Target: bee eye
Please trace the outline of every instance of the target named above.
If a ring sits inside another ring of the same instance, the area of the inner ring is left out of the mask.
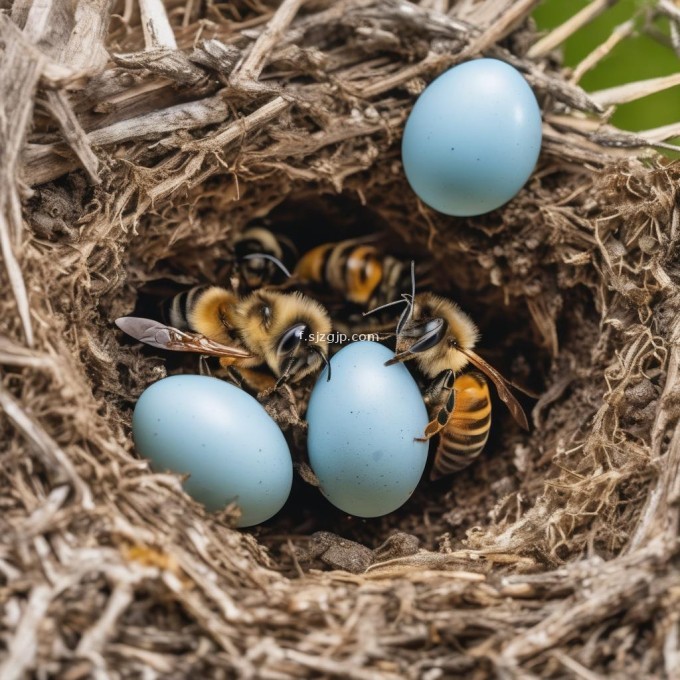
[[[448,329],[447,323],[442,318],[436,318],[428,321],[417,328],[417,333],[420,339],[415,342],[409,350],[413,353],[420,353],[428,350],[440,343],[444,338]]]
[[[300,323],[290,328],[281,336],[277,349],[277,354],[282,355],[286,355],[290,354],[296,350],[302,342],[306,341],[308,333],[308,325]]]

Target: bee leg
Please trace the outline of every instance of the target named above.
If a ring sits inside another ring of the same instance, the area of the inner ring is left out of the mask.
[[[211,377],[212,373],[210,367],[208,363],[208,356],[204,355],[200,355],[199,360],[199,375]]]
[[[436,415],[434,419],[429,422],[425,429],[424,436],[415,439],[418,441],[427,441],[445,428],[455,407],[454,372],[449,369],[439,374],[425,392],[424,396],[424,400],[427,406],[435,404],[441,404],[436,410]]]
[[[289,378],[289,373],[295,361],[295,357],[292,355],[285,365],[281,374],[275,384],[275,389],[279,389],[282,385],[286,384]]]
[[[230,366],[226,368],[227,379],[235,385],[240,388],[242,387],[243,383],[243,376],[234,366]]]

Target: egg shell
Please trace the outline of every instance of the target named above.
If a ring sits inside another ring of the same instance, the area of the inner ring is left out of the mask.
[[[541,112],[533,92],[524,77],[514,67],[495,59],[480,59],[455,66],[438,77],[424,90],[416,102],[406,124],[402,142],[402,155],[404,170],[411,187],[426,204],[445,214],[459,216],[479,215],[498,208],[515,196],[528,180],[536,164],[541,147],[542,125]]]
[[[185,491],[211,511],[221,509],[233,500],[238,504],[242,513],[238,526],[245,527],[263,522],[278,512],[287,500],[292,484],[292,461],[287,443],[279,427],[256,400],[241,389],[216,378],[196,375],[178,375],[163,379],[153,384],[142,393],[135,407],[132,424],[134,441],[139,454],[151,460],[155,469],[191,475],[184,483]]]
[[[414,379],[403,364],[383,365],[395,355],[384,346],[373,342],[355,342],[344,347],[331,358],[332,379],[327,381],[327,368],[322,372],[312,392],[307,412],[308,430],[308,449],[310,464],[319,481],[322,492],[333,505],[350,514],[362,517],[376,517],[392,512],[405,503],[412,494],[423,474],[428,454],[428,443],[414,440],[423,435],[428,417],[421,393]]]

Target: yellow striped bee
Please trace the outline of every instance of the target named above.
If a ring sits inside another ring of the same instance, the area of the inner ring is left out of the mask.
[[[266,285],[276,283],[281,273],[288,277],[292,276],[285,265],[292,266],[297,257],[297,250],[292,242],[287,237],[273,232],[263,227],[250,227],[243,232],[234,244],[234,252],[241,281],[246,285],[249,290],[254,290]]]
[[[510,385],[501,374],[473,351],[479,336],[478,329],[472,320],[453,301],[428,292],[415,295],[415,282],[411,294],[402,296],[401,302],[407,304],[397,324],[395,356],[386,365],[413,360],[421,373],[430,383],[423,394],[431,419],[420,441],[428,440],[439,433],[440,437],[430,478],[434,479],[465,468],[480,454],[487,440],[491,423],[491,403],[486,376],[494,383],[501,399],[505,402],[514,418],[524,429],[528,429],[528,423],[523,409],[509,390]],[[478,370],[460,374],[470,364]]]
[[[353,303],[364,309],[380,306],[396,297],[408,281],[408,265],[389,255],[384,254],[366,238],[357,238],[334,243],[322,244],[305,253],[297,263],[294,273],[297,280],[321,287],[325,287],[342,296],[343,300]]]
[[[329,364],[327,337],[331,330],[331,321],[325,309],[317,302],[297,292],[285,293],[263,288],[243,296],[217,286],[195,287],[174,297],[170,306],[170,325],[136,317],[122,317],[115,322],[125,332],[140,341],[158,348],[218,357],[222,368],[249,368],[266,365],[277,379],[277,385],[287,381],[295,382]]]

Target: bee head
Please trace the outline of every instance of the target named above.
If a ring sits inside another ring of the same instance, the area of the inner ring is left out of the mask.
[[[284,251],[284,245],[289,250],[294,248],[284,237],[276,235],[262,227],[253,227],[246,230],[234,246],[234,252],[241,278],[247,287],[253,290],[281,279],[282,275],[289,279],[291,274],[283,263],[284,256],[288,253]]]
[[[328,381],[331,377],[330,365],[327,355],[328,350],[326,341],[321,342],[315,336],[314,332],[309,324],[304,322],[299,322],[287,328],[279,338],[275,352],[277,368],[273,369],[279,378],[279,382],[287,381],[295,382],[312,373],[316,372],[324,363],[328,368]]]
[[[299,293],[285,293],[261,288],[250,296],[239,308],[241,318],[239,323],[244,344],[251,353],[261,358],[280,382],[286,381],[295,382],[319,370],[328,360],[328,336],[331,330],[331,323],[327,312],[319,303]]]
[[[249,255],[243,258],[240,263],[240,273],[243,280],[249,288],[254,289],[260,287],[274,278],[276,271],[276,267],[273,262],[261,256],[253,257]]]
[[[478,337],[477,328],[470,318],[453,302],[430,293],[421,293],[411,299],[407,299],[408,305],[397,328],[396,356],[389,361],[387,365],[414,359],[425,374],[433,376],[448,368],[458,373],[469,361],[463,350],[473,349]]]

